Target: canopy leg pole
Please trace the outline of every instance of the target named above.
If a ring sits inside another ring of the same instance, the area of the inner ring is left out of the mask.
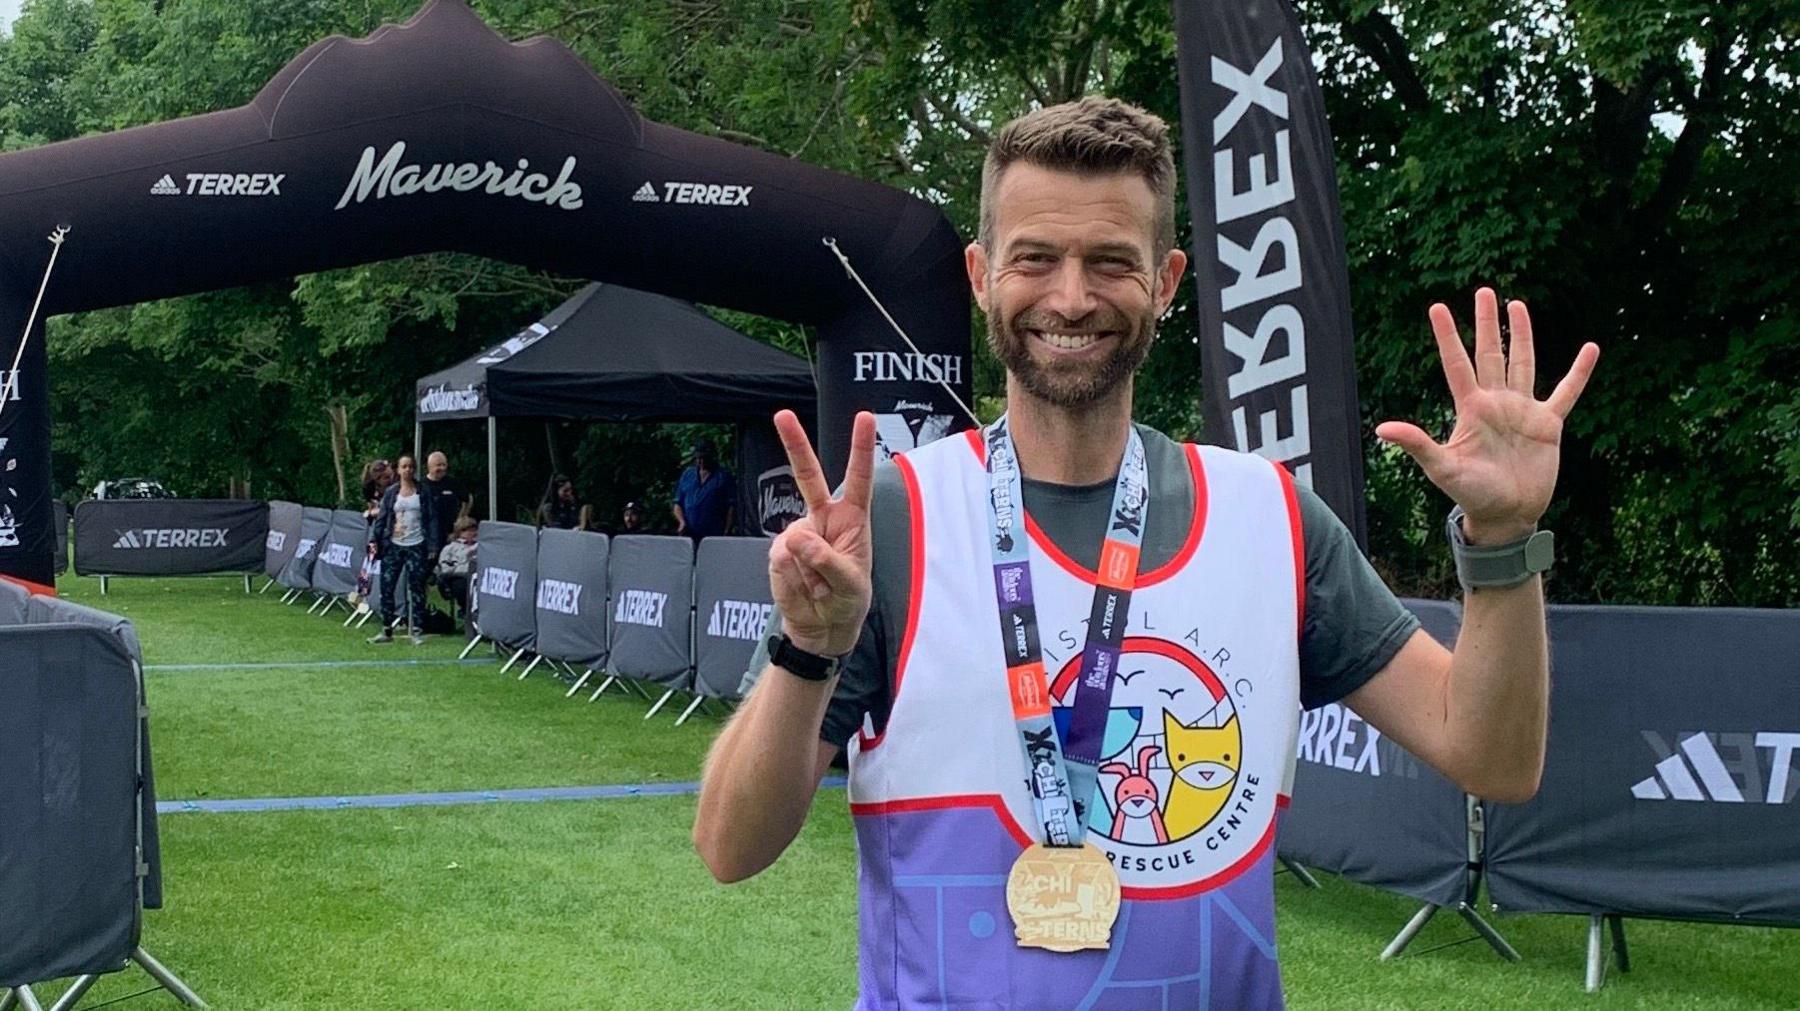
[[[488,492],[488,520],[498,522],[497,479],[497,419],[491,416],[487,420]]]
[[[1439,909],[1437,905],[1428,903],[1421,907],[1381,953],[1380,960],[1385,961],[1401,954]]]
[[[645,716],[644,719],[648,720],[655,716],[668,701],[671,698],[675,695],[675,689],[671,688],[666,691]]]
[[[583,672],[578,679],[565,695],[565,698],[573,697],[587,682],[592,676],[593,672],[590,668]]]
[[[1309,889],[1320,890],[1322,886],[1314,875],[1305,867],[1286,858],[1280,858],[1280,863],[1296,880]]]
[[[602,693],[617,680],[616,675],[608,674],[599,686],[588,699],[589,703],[595,702]]]
[[[681,726],[704,702],[704,696],[696,695],[692,701],[684,710],[675,722],[675,726]]]
[[[423,425],[422,420],[415,420],[415,429],[413,447],[413,453],[416,465],[422,464],[423,460],[423,446],[422,433]]]

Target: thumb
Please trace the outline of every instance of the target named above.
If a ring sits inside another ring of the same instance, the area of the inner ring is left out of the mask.
[[[1428,474],[1434,470],[1444,450],[1423,430],[1411,423],[1388,421],[1377,426],[1375,433],[1381,440],[1396,445],[1414,459]]]

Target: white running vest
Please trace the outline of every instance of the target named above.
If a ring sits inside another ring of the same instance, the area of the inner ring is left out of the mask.
[[[1131,601],[1089,836],[1117,867],[1125,899],[1110,951],[1058,954],[1016,947],[1004,903],[1004,878],[1033,824],[1028,775],[1010,710],[987,537],[988,479],[976,438],[947,438],[897,458],[912,502],[912,593],[889,718],[881,735],[851,742],[849,791],[861,858],[861,1008],[1280,1007],[1281,995],[1274,954],[1272,866],[1275,819],[1291,781],[1299,707],[1298,645],[1304,566],[1297,504],[1287,472],[1262,458],[1212,447],[1185,447],[1196,503],[1185,545],[1171,563],[1140,573]],[[1033,588],[1054,707],[1072,702],[1095,580],[1031,527]],[[1168,508],[1171,493],[1152,485],[1149,509]]]

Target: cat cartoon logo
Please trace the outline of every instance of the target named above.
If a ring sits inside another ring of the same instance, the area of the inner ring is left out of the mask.
[[[1103,739],[1100,773],[1090,805],[1095,807],[1089,838],[1110,858],[1128,892],[1144,898],[1190,888],[1225,871],[1234,873],[1263,840],[1262,828],[1273,818],[1275,789],[1263,787],[1254,773],[1245,775],[1243,722],[1222,680],[1198,657],[1180,644],[1153,637],[1126,637]],[[1082,658],[1077,653],[1057,673],[1051,687],[1054,719],[1066,733]]]

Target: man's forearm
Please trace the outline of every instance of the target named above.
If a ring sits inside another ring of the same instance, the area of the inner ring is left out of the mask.
[[[1462,785],[1486,799],[1521,802],[1535,792],[1543,766],[1547,722],[1548,676],[1545,615],[1541,579],[1535,576],[1520,586],[1503,589],[1485,588],[1464,594],[1462,625],[1452,657],[1445,702],[1448,743],[1458,755],[1457,766],[1469,772]]]
[[[694,832],[694,844],[711,871],[721,881],[736,881],[753,875],[770,865],[793,840],[804,823],[819,782],[819,732],[837,679],[820,682],[806,681],[774,665],[767,666],[747,700],[713,745],[703,773]]]

